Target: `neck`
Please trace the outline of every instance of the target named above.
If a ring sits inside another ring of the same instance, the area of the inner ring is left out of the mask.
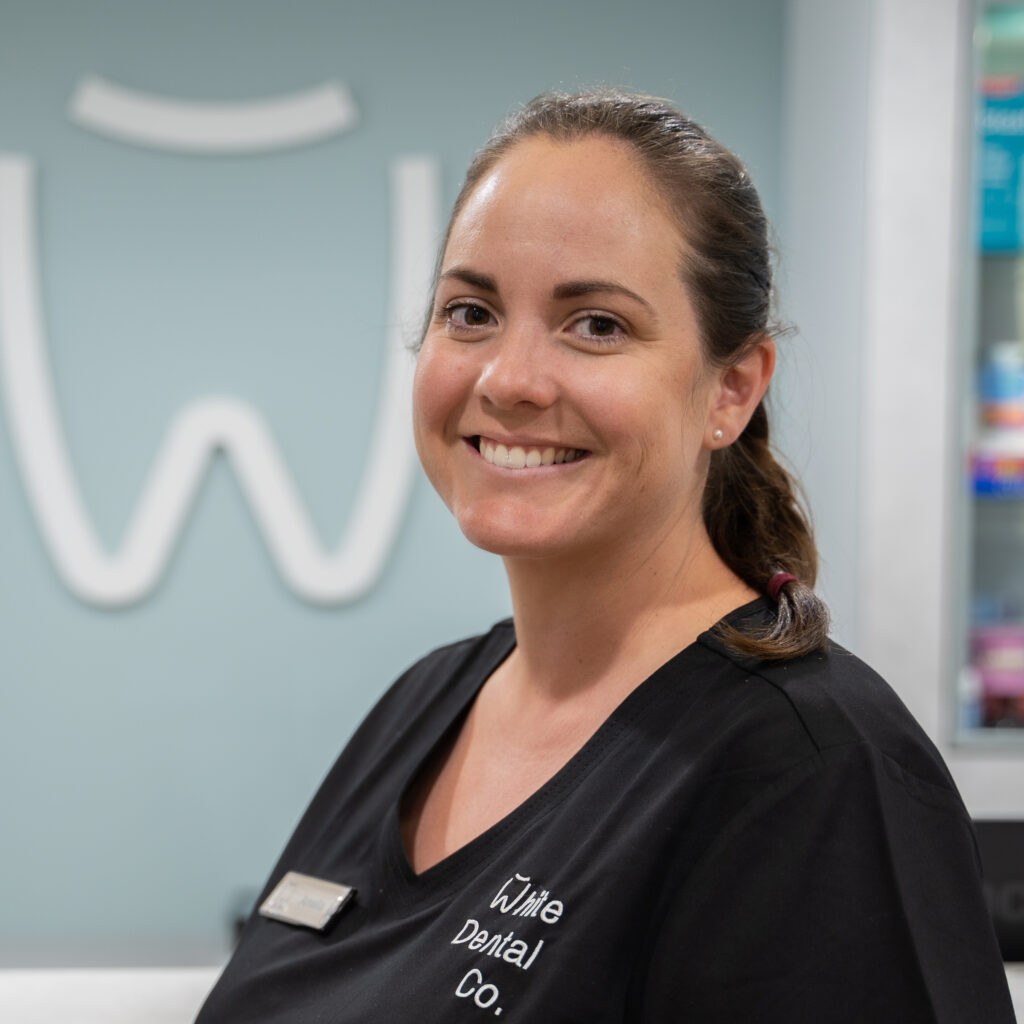
[[[575,559],[572,567],[549,560],[505,558],[516,628],[515,676],[520,687],[551,699],[581,695],[586,690],[611,689],[621,697],[728,612],[756,596],[720,559],[700,523],[681,544],[666,541],[646,551],[623,549],[610,559],[606,552],[588,559]]]

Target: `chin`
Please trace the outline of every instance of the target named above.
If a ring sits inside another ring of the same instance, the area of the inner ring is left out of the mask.
[[[457,522],[465,538],[476,547],[502,557],[535,557],[554,556],[564,553],[567,546],[566,541],[573,539],[574,531],[564,528],[556,529],[549,526],[545,528],[536,523],[526,523],[523,516],[507,517],[455,515]]]

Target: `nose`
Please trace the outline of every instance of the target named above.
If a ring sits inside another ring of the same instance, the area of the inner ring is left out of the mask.
[[[540,326],[508,323],[500,334],[490,340],[484,364],[477,378],[475,394],[499,409],[511,409],[524,405],[546,408],[554,403],[557,393],[557,382],[553,358],[546,334]]]

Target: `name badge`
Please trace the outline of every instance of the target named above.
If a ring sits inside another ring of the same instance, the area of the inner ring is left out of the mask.
[[[259,913],[263,916],[291,924],[323,931],[356,892],[352,887],[327,881],[289,870],[283,877],[259,908]]]

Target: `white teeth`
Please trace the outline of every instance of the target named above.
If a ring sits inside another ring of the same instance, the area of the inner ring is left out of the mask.
[[[501,443],[495,444],[481,437],[478,450],[486,462],[501,468],[516,470],[548,466],[576,461],[581,455],[581,450],[549,447],[542,450],[537,448],[527,448],[517,445],[509,447]]]

